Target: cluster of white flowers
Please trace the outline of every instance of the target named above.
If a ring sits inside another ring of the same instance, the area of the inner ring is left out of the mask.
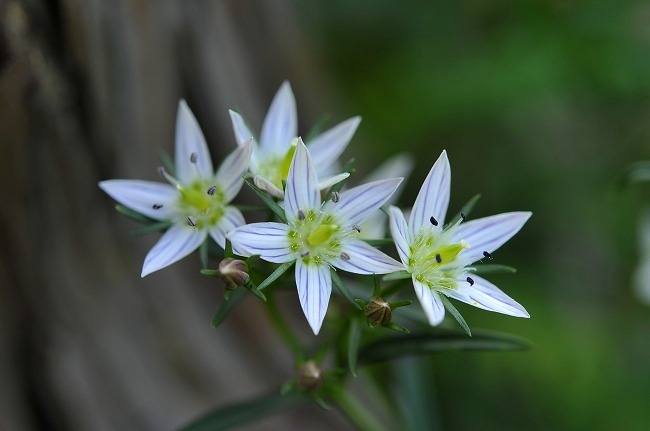
[[[444,226],[450,191],[450,167],[445,150],[434,164],[417,197],[407,223],[402,211],[393,205],[389,207],[390,229],[401,263],[368,244],[361,236],[363,221],[375,217],[399,187],[402,178],[381,179],[336,193],[324,202],[322,192],[348,177],[348,173],[332,172],[360,122],[359,116],[352,118],[323,133],[305,145],[298,135],[296,105],[289,83],[285,81],[274,98],[257,141],[240,114],[230,111],[237,146],[215,173],[204,137],[195,118],[184,101],[179,103],[175,147],[175,173],[160,172],[169,184],[132,180],[111,180],[99,182],[99,186],[119,203],[154,220],[167,221],[172,224],[146,256],[142,271],[144,276],[174,263],[196,250],[209,236],[223,249],[229,239],[235,254],[245,257],[256,255],[269,262],[281,264],[295,261],[295,278],[301,306],[314,333],[318,335],[326,313],[332,288],[331,271],[338,269],[357,274],[387,274],[404,270],[411,274],[416,294],[431,325],[437,325],[444,319],[445,310],[440,294],[484,309],[519,317],[530,317],[525,309],[491,283],[474,274],[471,264],[480,259],[491,258],[491,254],[521,229],[530,216],[530,212],[512,212],[465,222],[463,217],[456,223]],[[281,202],[286,222],[273,221],[247,224],[241,212],[231,204],[243,185],[243,176],[249,170],[256,186]]]

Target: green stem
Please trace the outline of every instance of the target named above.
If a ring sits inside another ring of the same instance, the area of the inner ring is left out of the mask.
[[[344,389],[342,389],[332,394],[332,400],[348,419],[361,431],[387,431],[373,415],[354,398],[347,393]]]
[[[270,293],[267,302],[267,309],[271,322],[287,346],[291,349],[298,360],[303,359],[304,355],[302,346],[289,327],[278,308],[274,297],[273,293]]]

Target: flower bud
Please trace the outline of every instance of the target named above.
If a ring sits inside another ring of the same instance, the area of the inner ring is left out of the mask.
[[[224,258],[219,264],[220,278],[225,283],[227,288],[232,289],[245,284],[249,280],[248,267],[244,261],[231,258]]]
[[[297,373],[297,382],[298,386],[301,390],[310,392],[319,390],[323,382],[323,372],[314,360],[309,360],[299,366]]]
[[[373,298],[366,306],[364,312],[369,321],[373,325],[386,325],[391,321],[392,313],[391,307],[389,303],[384,299],[378,296]]]

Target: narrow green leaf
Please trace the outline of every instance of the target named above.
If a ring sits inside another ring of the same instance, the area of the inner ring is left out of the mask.
[[[516,268],[509,266],[497,264],[476,264],[471,266],[476,269],[473,271],[477,274],[483,274],[504,273],[516,273]]]
[[[358,364],[362,365],[391,360],[402,357],[417,355],[429,355],[449,351],[518,351],[530,349],[530,342],[522,338],[511,335],[485,331],[475,332],[471,338],[461,332],[432,328],[430,332],[381,338],[365,346],[360,350]]]
[[[221,274],[219,270],[205,269],[201,269],[200,272],[203,275],[215,277],[220,277]]]
[[[390,305],[392,309],[411,305],[414,302],[411,300],[402,300],[400,301],[391,302]]]
[[[373,292],[373,297],[379,296],[381,292],[381,285],[379,277],[377,274],[373,274],[373,281],[374,285]]]
[[[312,127],[307,134],[304,143],[309,147],[310,142],[318,136],[321,132],[325,124],[329,121],[330,117],[329,115],[322,115]]]
[[[628,167],[618,182],[619,186],[623,187],[629,184],[639,182],[643,182],[650,181],[650,161],[641,161],[633,164]]]
[[[458,222],[461,218],[461,213],[465,215],[467,217],[473,209],[476,204],[481,197],[481,195],[477,194],[470,199],[461,209],[449,223],[449,225],[453,225]]]
[[[380,239],[361,239],[365,242],[370,245],[374,247],[378,247],[393,244],[394,242],[392,239],[388,238],[384,238]]]
[[[356,371],[357,359],[361,336],[361,326],[359,320],[355,318],[350,322],[348,338],[348,353],[347,351],[348,366],[353,376],[357,377]]]
[[[265,192],[247,180],[244,180],[245,184],[252,190],[253,190],[258,197],[270,210],[278,216],[280,220],[286,223],[287,221],[284,210]]]
[[[249,280],[246,284],[243,285],[244,289],[245,288],[255,296],[265,302],[267,302],[267,299],[265,295],[256,287],[254,283]]]
[[[132,220],[140,223],[149,224],[156,223],[156,221],[145,216],[123,205],[118,204],[114,207],[119,213]]]
[[[162,221],[160,222],[154,222],[146,226],[141,227],[131,231],[128,233],[132,236],[137,236],[153,232],[165,230],[174,223],[167,221]]]
[[[226,318],[237,304],[243,300],[247,293],[247,290],[242,288],[237,288],[237,289],[229,291],[228,299],[224,299],[224,300],[220,305],[218,310],[214,316],[211,323],[213,328],[217,328]]]
[[[279,392],[274,392],[240,403],[234,404],[219,408],[209,413],[179,430],[182,431],[222,431],[234,429],[279,412],[289,409],[298,407],[309,403],[310,399],[306,395],[301,392],[290,392],[284,395]]]
[[[289,269],[296,261],[291,261],[280,265],[261,283],[259,284],[257,290],[262,291],[270,285]]]
[[[405,270],[401,271],[399,271],[388,274],[383,277],[383,281],[389,281],[406,279],[410,279],[412,276],[410,273]]]
[[[387,328],[398,332],[403,333],[409,334],[410,330],[394,322],[390,322],[384,326]]]
[[[173,161],[167,153],[163,151],[160,151],[159,155],[161,159],[164,168],[171,176],[175,177],[176,175],[176,170],[175,165]]]
[[[453,316],[458,323],[467,334],[468,336],[472,337],[471,331],[468,325],[460,313],[455,307],[447,298],[446,296],[441,294],[440,297],[446,310]]]
[[[338,275],[335,270],[331,270],[331,276],[333,283],[344,297],[353,305],[356,309],[361,310],[360,305],[356,302],[348,288],[342,281]]]

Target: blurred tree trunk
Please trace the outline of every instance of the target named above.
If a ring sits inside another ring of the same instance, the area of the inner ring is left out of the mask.
[[[217,332],[209,327],[211,316],[221,300],[221,285],[199,276],[196,255],[142,280],[139,275],[144,256],[157,239],[156,234],[134,238],[126,233],[135,226],[114,212],[110,200],[97,189],[97,181],[110,178],[137,178],[155,180],[161,150],[172,155],[175,113],[179,98],[185,97],[200,123],[216,160],[235,147],[227,108],[241,108],[257,129],[273,94],[283,79],[290,78],[298,94],[319,80],[286,1],[65,0],[57,1],[5,0],[1,3],[0,76],[0,203],[0,253],[0,428],[9,430],[56,429],[87,430],[170,430],[219,405],[233,402],[276,389],[294,373],[292,359],[275,338],[257,301],[249,298]],[[255,424],[246,429],[343,429],[341,418],[312,407]],[[287,299],[287,308],[298,306],[294,291]]]

